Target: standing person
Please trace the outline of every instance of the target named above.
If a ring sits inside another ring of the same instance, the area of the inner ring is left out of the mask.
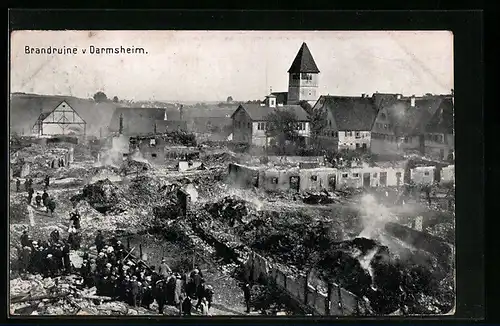
[[[44,180],[45,188],[47,189],[49,187],[50,183],[50,179],[49,175],[46,175]]]
[[[203,316],[207,316],[208,314],[208,303],[206,299],[207,298],[202,298],[201,303],[201,313]]]
[[[62,254],[64,269],[67,274],[69,274],[72,272],[70,256],[70,247],[68,243],[66,241],[62,249]]]
[[[32,251],[30,247],[28,246],[24,246],[21,252],[21,267],[20,269],[22,273],[23,273],[27,272],[30,266],[30,263]]]
[[[42,195],[42,202],[45,207],[47,206],[47,204],[49,196],[46,190],[45,189]]]
[[[251,309],[250,311],[251,292],[250,284],[246,283],[243,288],[244,294],[245,303],[246,307],[246,312],[249,313],[250,313]]]
[[[425,192],[429,207],[430,205],[431,207],[431,186],[429,185],[425,187]]]
[[[78,211],[78,210],[75,209],[74,211],[70,213],[70,221],[74,222],[73,223],[74,228],[77,230],[79,230],[81,226],[80,223],[80,221],[81,217]]]
[[[28,204],[31,204],[33,198],[34,190],[31,186],[28,190]]]
[[[51,216],[52,218],[53,216],[53,214],[55,210],[56,206],[55,200],[51,198],[48,199],[47,207],[50,212]]]
[[[212,285],[207,285],[205,291],[204,297],[206,298],[208,305],[208,310],[210,310],[211,306],[212,306],[214,293]]]
[[[26,192],[30,191],[29,190],[29,179],[27,179],[29,178],[25,179],[24,186]]]
[[[35,198],[35,202],[37,207],[40,207],[42,199],[42,198],[40,194],[41,193],[37,193],[37,194]]]
[[[168,277],[169,277],[172,272],[172,271],[168,265],[167,266],[165,258],[163,258],[159,267],[159,273],[162,277],[166,279]]]
[[[18,193],[20,192],[21,182],[18,177],[16,180],[16,192]]]
[[[94,243],[95,243],[97,251],[100,252],[101,252],[104,247],[105,244],[104,237],[102,234],[101,230],[98,230],[98,234],[97,235]]]
[[[187,295],[182,304],[182,314],[185,316],[191,316],[192,305],[191,298],[188,296]]]
[[[32,244],[30,240],[29,235],[27,230],[24,230],[22,235],[21,236],[20,241],[22,246],[24,247],[29,246],[27,247],[31,247]]]
[[[181,302],[182,303],[181,299],[183,287],[183,283],[181,277],[178,273],[176,273],[175,278],[175,282],[174,299],[173,299],[175,307],[180,307]]]
[[[165,280],[160,279],[155,285],[154,290],[154,295],[156,300],[158,304],[159,314],[163,314],[163,311],[166,299],[165,296],[165,290],[164,288],[165,284]]]

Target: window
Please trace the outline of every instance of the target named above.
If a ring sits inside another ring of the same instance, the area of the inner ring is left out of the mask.
[[[300,75],[298,74],[292,74],[292,79],[295,80],[299,80],[300,79]]]
[[[156,145],[156,139],[150,139],[150,146],[153,147]]]
[[[429,176],[429,172],[427,171],[425,171],[424,174],[425,176]]]
[[[388,125],[386,124],[384,124],[384,130],[387,130],[388,129]]]
[[[376,178],[377,177],[377,173],[373,173],[373,177]]]
[[[343,178],[347,178],[348,176],[348,174],[347,173],[343,173],[342,176]]]
[[[332,124],[330,119],[328,122],[329,127],[331,127]]]
[[[248,128],[251,128],[251,124],[252,123],[248,122]]]
[[[311,178],[312,181],[317,181],[317,176],[316,175],[312,175]]]
[[[383,112],[381,115],[381,119],[386,119],[386,116]]]
[[[334,137],[338,138],[338,132],[335,132]]]
[[[359,178],[359,173],[354,173],[351,175],[355,178]]]
[[[367,144],[365,143],[363,143],[362,146],[363,149],[367,149]]]
[[[274,177],[272,178],[271,179],[271,183],[274,184],[278,184],[278,178]]]
[[[303,73],[301,75],[301,79],[306,80],[312,80],[312,76],[311,74]]]
[[[408,143],[409,139],[408,137],[404,137],[404,143]]]
[[[359,137],[361,136],[359,131],[355,133],[355,137],[357,138],[361,138]]]
[[[360,148],[360,144],[358,143],[356,143],[356,149],[359,149]]]
[[[155,157],[156,159],[157,155],[156,153],[152,153],[151,155],[154,159]]]

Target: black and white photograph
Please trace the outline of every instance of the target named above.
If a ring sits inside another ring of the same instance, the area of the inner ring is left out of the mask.
[[[10,34],[9,169],[9,316],[98,316],[209,317],[316,316],[348,317],[393,316],[454,316],[456,307],[455,228],[454,34],[445,30],[380,31],[107,30],[16,30]]]

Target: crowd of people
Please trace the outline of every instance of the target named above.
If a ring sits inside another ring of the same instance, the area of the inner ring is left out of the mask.
[[[150,309],[156,299],[159,314],[163,314],[166,305],[177,307],[183,315],[191,315],[194,308],[202,315],[208,315],[213,301],[213,287],[205,282],[203,275],[199,268],[194,269],[190,274],[173,272],[164,259],[158,267],[146,265],[143,261],[133,258],[127,248],[116,237],[107,241],[99,230],[94,242],[96,251],[84,251],[82,267],[76,269],[72,263],[70,257],[70,250],[75,248],[68,239],[61,239],[59,231],[55,230],[51,233],[49,241],[34,241],[25,230],[21,237],[21,243],[22,249],[19,256],[20,266],[20,271],[43,275],[45,277],[53,277],[75,273],[80,273],[84,281],[84,286],[88,288],[96,287],[97,296],[108,297],[125,302],[132,306]]]

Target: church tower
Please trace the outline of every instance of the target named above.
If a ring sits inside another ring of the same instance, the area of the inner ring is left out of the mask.
[[[318,78],[319,70],[306,43],[304,42],[298,52],[288,72],[289,76],[289,83],[287,104],[297,104],[301,101],[306,100],[313,106],[319,97],[318,86]]]

